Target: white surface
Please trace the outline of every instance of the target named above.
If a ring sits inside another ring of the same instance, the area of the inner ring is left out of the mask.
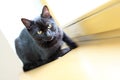
[[[0,0],[0,80],[19,80],[19,74],[21,73],[22,69],[22,64],[19,62],[21,62],[17,56],[15,52],[14,43],[15,38],[20,34],[20,32],[24,27],[25,26],[21,23],[21,19],[22,17],[30,19],[36,18],[35,17],[40,15],[41,11],[41,9],[40,0]],[[13,47],[13,51],[12,49]]]
[[[0,25],[0,29],[3,33],[7,39],[9,43],[12,47],[14,50],[14,39],[18,36],[20,32],[24,27],[25,26],[21,23],[21,19],[22,17],[25,18],[31,19],[35,18],[35,17],[40,15],[41,11],[41,7],[40,0],[0,0],[0,23],[1,21]]]
[[[19,76],[22,70],[22,65],[19,60],[17,56],[10,47],[10,45],[9,45],[7,40],[6,40],[4,36],[1,32],[0,30],[0,80],[18,80],[19,78]]]
[[[107,2],[111,0],[46,0],[48,4],[51,8],[51,9],[53,12],[56,18],[60,25],[66,25],[64,24],[68,23],[73,20],[89,12],[90,11],[91,11],[101,5],[106,3]]]

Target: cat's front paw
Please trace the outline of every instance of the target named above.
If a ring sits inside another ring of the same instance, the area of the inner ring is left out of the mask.
[[[71,43],[70,49],[74,49],[78,47],[78,45],[77,44],[73,42],[74,43]]]
[[[23,68],[24,73],[25,72],[31,70],[31,69],[28,65],[24,65]]]
[[[70,48],[66,48],[61,50],[60,51],[57,56],[60,57],[61,57],[68,53],[71,49]]]

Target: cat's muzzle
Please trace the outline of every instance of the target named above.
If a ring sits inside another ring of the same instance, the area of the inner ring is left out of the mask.
[[[47,37],[43,39],[45,40],[43,41],[52,41],[54,37]]]

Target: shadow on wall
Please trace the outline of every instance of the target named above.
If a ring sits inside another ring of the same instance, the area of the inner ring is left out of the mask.
[[[1,53],[0,58],[0,80],[18,80],[20,72],[22,71],[21,68],[22,70],[22,65],[19,60],[17,56],[11,48],[4,36],[0,30],[0,55]]]

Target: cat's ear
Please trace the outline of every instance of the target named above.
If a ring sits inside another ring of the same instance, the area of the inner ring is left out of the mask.
[[[42,17],[47,18],[51,18],[51,17],[48,7],[45,5],[42,10],[41,18]]]
[[[21,18],[22,23],[23,23],[28,30],[32,29],[31,28],[32,23],[33,21],[23,18]]]

